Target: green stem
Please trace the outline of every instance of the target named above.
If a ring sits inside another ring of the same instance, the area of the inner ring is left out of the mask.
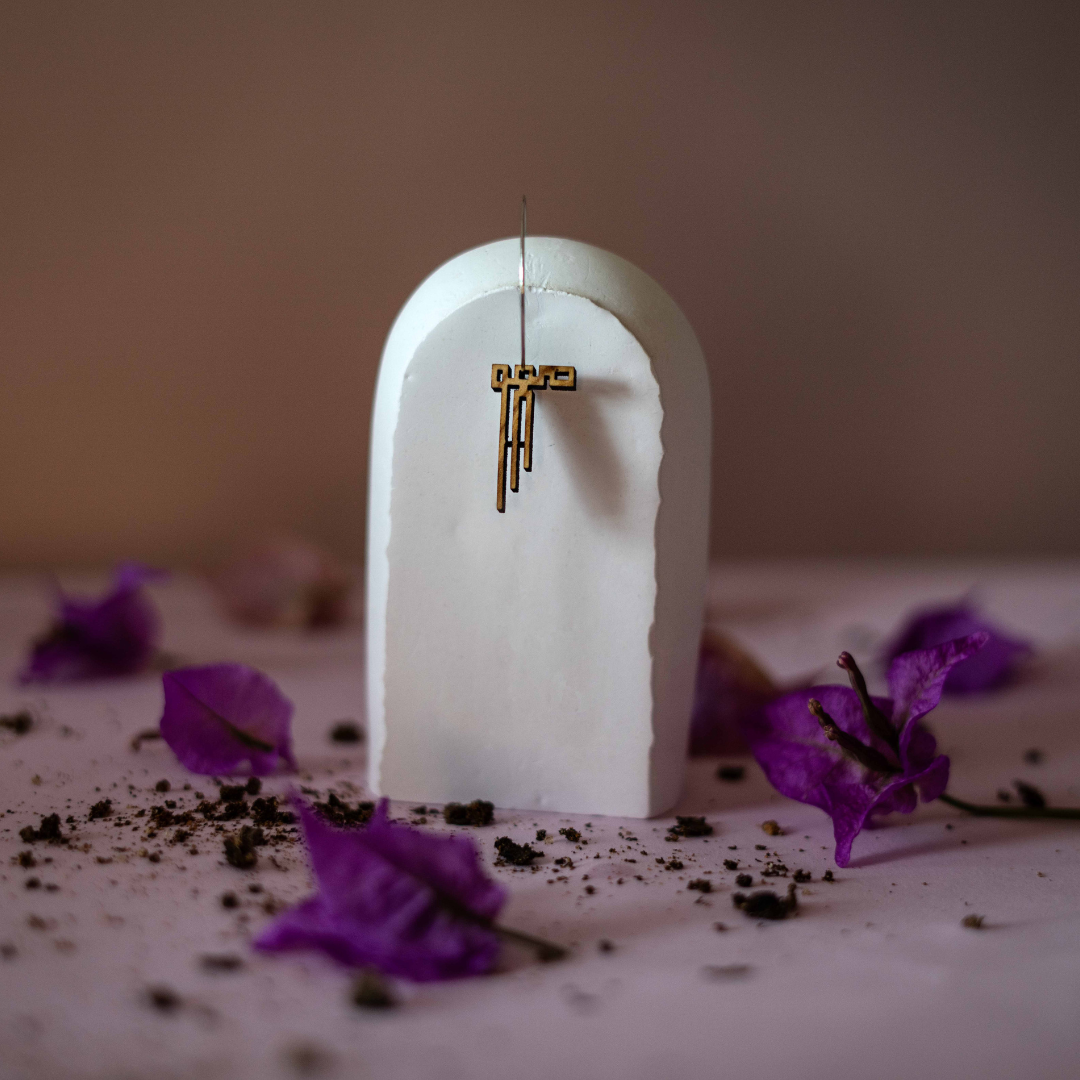
[[[1080,820],[1080,808],[1032,807],[1015,807],[973,804],[944,793],[938,797],[945,803],[975,816],[996,817],[1022,819],[1065,819]]]
[[[491,930],[504,939],[513,941],[533,949],[541,962],[549,962],[561,959],[568,955],[569,950],[564,947],[544,940],[524,932],[496,924],[492,919],[476,913],[456,899],[436,889],[436,894],[441,907],[453,916]]]
[[[550,962],[564,958],[569,953],[565,947],[543,940],[527,933],[499,925],[493,925],[492,929],[502,937],[527,946],[535,950],[538,958],[541,962]]]

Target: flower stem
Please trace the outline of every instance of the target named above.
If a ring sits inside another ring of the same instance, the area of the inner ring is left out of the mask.
[[[540,962],[549,962],[561,959],[568,955],[569,950],[562,946],[541,939],[525,932],[506,927],[496,923],[490,918],[473,911],[456,899],[442,893],[438,893],[440,906],[456,917],[481,926],[492,931],[504,939],[516,942],[534,950]]]
[[[544,940],[524,932],[499,925],[492,925],[495,932],[505,939],[514,941],[536,950],[537,958],[542,962],[549,962],[562,959],[568,954],[568,950],[564,947]]]
[[[973,804],[944,793],[938,797],[945,803],[975,816],[997,817],[1021,819],[1065,819],[1080,820],[1080,808],[1032,807],[1015,807]]]

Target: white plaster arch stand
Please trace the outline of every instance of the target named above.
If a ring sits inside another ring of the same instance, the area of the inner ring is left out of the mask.
[[[499,513],[496,506],[500,395],[491,390],[491,365],[520,363],[519,240],[506,239],[463,253],[436,270],[410,297],[391,329],[380,364],[372,426],[366,603],[369,784],[375,793],[416,801],[490,800],[500,807],[648,817],[672,808],[681,788],[703,606],[709,509],[710,397],[704,360],[692,328],[669,296],[642,271],[613,254],[579,242],[538,236],[527,241],[526,364],[575,366],[575,392],[536,392],[533,463]]]

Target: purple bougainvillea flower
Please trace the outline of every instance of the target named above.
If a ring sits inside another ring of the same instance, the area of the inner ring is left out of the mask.
[[[506,890],[485,876],[474,842],[462,836],[438,836],[388,821],[387,800],[381,800],[368,826],[358,830],[339,830],[324,823],[302,800],[294,799],[302,822],[319,892],[279,917],[256,940],[255,947],[268,952],[314,948],[349,966],[372,966],[386,974],[418,981],[433,981],[481,974],[492,969],[500,943],[493,922],[506,900]]]
[[[183,764],[193,772],[209,775],[231,774],[247,761],[253,775],[270,775],[282,761],[295,772],[297,767],[291,746],[291,720],[293,705],[267,676],[243,664],[222,664],[179,669],[163,674],[164,708],[160,723],[161,735]]]
[[[944,687],[945,694],[967,694],[994,689],[1007,683],[1015,673],[1017,661],[1033,652],[1030,643],[1009,637],[988,621],[969,603],[962,602],[922,610],[911,615],[884,653],[886,661],[891,661],[903,653],[932,647],[957,638],[980,632],[988,634],[987,643],[977,654],[957,664],[947,676]]]
[[[60,683],[133,674],[145,669],[154,655],[159,633],[159,622],[155,608],[141,589],[142,583],[165,574],[135,563],[124,563],[116,569],[111,591],[99,600],[78,599],[59,593],[57,614],[53,626],[32,645],[31,654],[18,679],[23,683]]]
[[[928,802],[944,793],[949,773],[949,758],[938,754],[934,737],[919,721],[938,704],[948,672],[985,645],[988,634],[978,633],[928,649],[908,652],[896,658],[887,673],[891,698],[871,698],[855,661],[845,652],[837,663],[848,671],[853,687],[821,686],[793,692],[771,703],[743,725],[752,752],[775,788],[783,795],[821,808],[833,819],[836,845],[835,860],[840,867],[848,865],[853,839],[874,818],[892,812],[912,813],[919,797]]]
[[[753,658],[726,636],[707,629],[701,641],[690,730],[689,753],[693,756],[744,754],[749,751],[741,730],[742,723],[782,692]]]

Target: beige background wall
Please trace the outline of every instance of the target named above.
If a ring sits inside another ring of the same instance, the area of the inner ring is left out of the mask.
[[[368,414],[380,348],[397,309],[425,275],[456,252],[515,231],[520,193],[528,192],[533,232],[579,238],[622,254],[660,280],[689,315],[712,367],[715,421],[714,552],[725,555],[789,553],[1076,553],[1080,536],[1078,228],[1080,84],[1076,5],[1068,3],[593,3],[73,2],[0,6],[0,565],[91,564],[127,555],[178,563],[210,562],[243,540],[288,528],[305,533],[352,558],[362,554]]]

